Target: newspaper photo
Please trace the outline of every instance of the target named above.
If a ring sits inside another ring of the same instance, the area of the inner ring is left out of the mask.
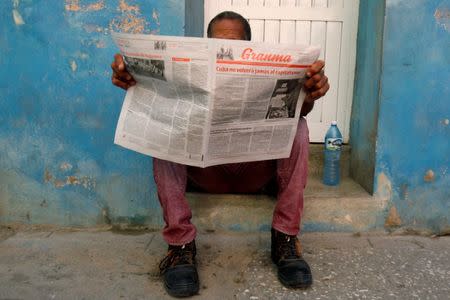
[[[182,164],[201,167],[223,164],[283,158],[289,157],[296,131],[305,94],[302,89],[307,68],[319,57],[320,47],[285,44],[272,44],[233,40],[114,33],[113,37],[123,56],[128,70],[138,83],[127,91],[116,129],[115,143],[126,148],[154,157]]]

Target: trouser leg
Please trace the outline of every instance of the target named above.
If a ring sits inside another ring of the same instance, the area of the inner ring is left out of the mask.
[[[293,145],[290,157],[277,160],[277,168],[276,172],[278,189],[277,201],[274,212],[273,217],[272,227],[277,230],[289,235],[297,235],[299,231],[303,209],[303,194],[307,179],[308,169],[309,135],[306,120],[302,117],[299,121],[297,132]]]
[[[253,193],[258,191],[269,182],[275,172],[278,186],[278,195],[273,217],[272,227],[286,234],[294,235],[298,233],[303,209],[303,191],[306,185],[309,141],[309,135],[306,120],[301,118],[299,122],[290,157],[285,159],[223,165],[206,168],[187,167],[187,166],[158,159],[154,159],[154,174],[157,187],[159,200],[161,204],[166,225],[163,231],[163,237],[170,245],[183,245],[193,240],[196,235],[196,228],[190,221],[192,215],[191,210],[185,196],[186,187],[188,179],[203,190],[212,193]]]
[[[163,212],[163,217],[165,222],[165,226],[163,230],[163,237],[166,242],[171,245],[183,245],[188,243],[195,239],[196,233],[196,227],[190,222],[192,215],[191,210],[185,196],[187,180],[187,166],[167,161],[154,158],[153,163],[154,176],[157,188],[158,196]]]

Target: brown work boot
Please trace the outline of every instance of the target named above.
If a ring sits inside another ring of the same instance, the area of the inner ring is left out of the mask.
[[[177,246],[169,245],[167,255],[161,262],[159,266],[160,270],[160,274],[164,277],[164,285],[167,291],[171,296],[178,297],[188,297],[197,294],[199,290],[199,280],[195,262],[196,250],[195,240],[183,246]]]
[[[278,277],[281,283],[287,287],[292,288],[306,288],[312,285],[312,276],[310,268],[306,261],[302,258],[300,242],[296,236],[287,235],[272,228],[271,247],[271,255],[273,262],[278,266]]]

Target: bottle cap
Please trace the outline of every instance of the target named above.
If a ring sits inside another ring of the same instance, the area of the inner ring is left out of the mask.
[[[333,121],[332,120],[331,125],[337,125],[337,121]]]

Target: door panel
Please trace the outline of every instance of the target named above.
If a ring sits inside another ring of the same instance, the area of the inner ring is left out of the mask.
[[[205,4],[205,24],[207,25],[212,18],[219,13],[226,10],[236,11],[249,20],[252,30],[252,41],[264,41],[274,43],[289,43],[321,45],[322,49],[320,58],[326,61],[325,71],[329,79],[331,88],[326,96],[316,102],[313,111],[307,116],[310,132],[310,141],[315,142],[322,142],[331,121],[337,120],[345,141],[348,142],[350,117],[356,53],[356,41],[358,17],[359,0],[308,0],[207,0]]]

